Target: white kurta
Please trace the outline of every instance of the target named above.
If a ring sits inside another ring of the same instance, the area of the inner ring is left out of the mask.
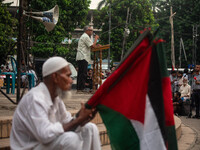
[[[71,121],[72,118],[71,113],[67,112],[64,103],[58,96],[53,104],[52,102],[49,91],[44,83],[40,83],[38,86],[32,89],[23,97],[18,105],[13,118],[11,134],[10,139],[11,149],[21,150],[26,149],[52,149],[59,147],[59,149],[67,149],[66,145],[68,144],[68,149],[78,149],[91,150],[89,149],[84,149],[84,144],[80,145],[83,147],[79,147],[69,148],[73,145],[72,141],[76,142],[82,143],[88,142],[86,144],[95,145],[100,150],[100,143],[99,139],[98,130],[94,124],[90,125],[91,123],[80,129],[80,132],[76,133],[77,132],[64,132],[62,124]],[[82,137],[83,135],[86,136],[95,137],[95,141],[92,137],[89,142],[87,137]],[[93,134],[93,136],[89,135],[88,130]],[[82,131],[86,132],[84,135]],[[90,131],[95,131],[93,133]],[[62,137],[61,139],[58,137]]]

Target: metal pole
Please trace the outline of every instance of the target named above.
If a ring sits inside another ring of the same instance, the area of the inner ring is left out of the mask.
[[[197,44],[196,46],[197,42],[196,44],[197,40],[197,35],[198,37],[197,32],[197,27],[198,29],[197,25],[193,25],[193,45],[192,58],[192,62],[195,66],[196,64],[196,54]]]
[[[182,47],[181,42],[181,38],[180,41],[180,45],[179,58],[179,68],[181,68],[181,50],[182,49],[181,45]]]
[[[174,32],[173,21],[173,17],[175,14],[176,13],[173,14],[172,10],[172,6],[170,6],[170,16],[171,30],[171,55],[172,65],[174,69],[175,67],[175,57],[174,42]]]
[[[110,0],[109,9],[109,42],[108,40],[110,46],[111,32],[111,0]],[[109,47],[108,54],[108,69],[110,69],[110,49]]]
[[[198,34],[196,33],[198,33],[197,29],[198,31],[198,26],[196,24],[195,31],[195,43],[194,56],[194,63],[196,66],[196,58],[197,44],[197,38]]]
[[[121,60],[122,60],[124,56],[124,52],[126,40],[127,35],[126,31],[127,33],[128,23],[129,12],[129,8],[128,6],[127,12],[126,23],[124,32],[123,37],[122,50],[121,56]]]
[[[181,37],[181,42],[184,54],[186,62],[187,62],[187,58],[184,46],[183,39]]]
[[[23,34],[22,36],[23,30],[23,10],[22,6],[23,0],[20,0],[19,5],[19,29],[18,39],[17,43],[18,41],[17,50],[17,95],[16,100],[17,98],[17,103],[19,103],[20,99],[20,87],[21,83],[20,78],[21,72],[20,68],[21,64],[21,50],[23,45],[22,44]]]
[[[194,65],[195,64],[194,61],[194,55],[195,45],[194,47],[195,43],[195,40],[194,42],[195,38],[194,29],[194,24],[193,26],[193,43],[192,56],[192,64]]]

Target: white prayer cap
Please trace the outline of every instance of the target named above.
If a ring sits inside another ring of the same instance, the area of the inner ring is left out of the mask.
[[[52,57],[46,60],[43,65],[42,72],[43,77],[47,76],[53,73],[58,71],[68,65],[70,64],[63,58],[58,56],[54,56],[56,57]]]

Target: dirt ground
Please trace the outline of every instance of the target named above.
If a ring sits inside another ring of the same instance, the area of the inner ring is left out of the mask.
[[[65,103],[67,110],[79,110],[81,105],[79,104],[82,102],[87,102],[92,95],[93,94],[78,94],[77,95],[76,90],[72,90],[72,97],[68,100]],[[11,116],[13,115],[15,110],[17,106],[18,105],[14,104],[7,99],[1,92],[0,94],[0,116]],[[7,94],[15,103],[16,101],[16,92],[13,96],[13,94]],[[5,93],[5,89],[1,89],[4,91]]]

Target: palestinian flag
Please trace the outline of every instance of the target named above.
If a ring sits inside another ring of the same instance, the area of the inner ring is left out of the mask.
[[[100,114],[107,129],[111,144],[112,150],[166,150],[164,149],[173,150],[177,150],[177,146],[175,126],[173,115],[173,110],[171,88],[170,81],[166,67],[164,54],[162,49],[157,49],[160,45],[161,40],[153,40],[149,30],[147,30],[141,35],[131,48],[128,54],[118,67],[106,81],[100,87],[87,103],[86,106],[91,107],[97,107]]]

